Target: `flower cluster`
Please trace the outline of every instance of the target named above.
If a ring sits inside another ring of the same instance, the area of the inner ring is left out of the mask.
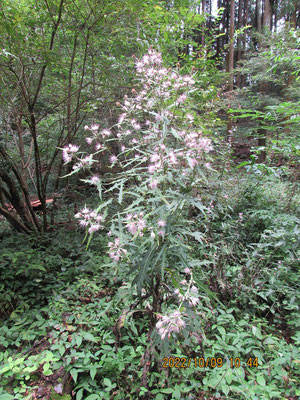
[[[99,130],[100,126],[98,124],[94,124],[90,126],[90,127],[86,125],[84,128],[85,131],[90,131],[91,136],[86,137],[86,142],[90,145],[94,144],[95,148],[96,152],[105,148],[101,142],[105,141],[106,139],[112,135],[112,132],[108,129]]]
[[[188,289],[184,295],[181,293],[179,288],[175,289],[174,294],[177,295],[180,302],[187,301],[189,301],[188,302],[190,306],[194,306],[198,304],[199,302],[199,295],[198,290],[196,286],[193,286],[189,289]],[[181,284],[185,284],[187,283],[186,281],[182,281]]]
[[[79,150],[79,146],[70,144],[69,144],[63,148],[63,151],[62,156],[65,163],[67,163],[71,162],[74,154],[75,153]]]
[[[95,232],[103,228],[104,227],[100,224],[103,220],[103,216],[97,213],[97,211],[88,209],[89,208],[85,207],[82,210],[75,215],[75,218],[80,219],[79,224],[83,227],[89,227],[88,231],[91,233]]]
[[[181,76],[178,72],[162,67],[162,59],[159,53],[150,48],[147,53],[141,59],[136,61],[136,68],[142,87],[138,92],[134,88],[132,97],[126,96],[122,106],[123,112],[119,118],[117,138],[120,142],[121,149],[127,148],[126,163],[133,150],[135,154],[131,160],[138,159],[136,152],[137,145],[149,155],[143,157],[150,175],[148,186],[152,189],[157,188],[157,181],[152,175],[166,172],[170,168],[180,171],[182,167],[189,167],[190,173],[203,158],[203,154],[212,151],[211,140],[203,135],[202,131],[193,130],[194,115],[190,113],[178,112],[178,108],[188,100],[190,92],[194,90],[194,79],[190,76]],[[183,126],[188,127],[187,131],[182,129]]]
[[[168,316],[159,316],[160,320],[156,323],[156,328],[158,333],[161,337],[162,341],[167,335],[169,339],[170,337],[172,332],[179,333],[181,329],[185,327],[186,325],[182,317],[182,315],[180,311],[176,311],[174,312]]]
[[[144,213],[142,212],[140,212],[138,216],[138,214],[131,215],[133,214],[128,214],[126,218],[127,228],[128,231],[133,235],[139,234],[139,236],[143,236],[143,232],[146,227],[146,222],[144,218]]]
[[[113,261],[117,262],[123,257],[127,254],[127,250],[123,248],[122,243],[121,245],[120,240],[121,239],[117,238],[113,241],[115,242],[110,242],[108,243],[109,251],[109,256]]]

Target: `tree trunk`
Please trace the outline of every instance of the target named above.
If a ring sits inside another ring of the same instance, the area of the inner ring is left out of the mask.
[[[229,33],[229,38],[228,61],[228,65],[227,69],[229,76],[228,89],[229,95],[229,99],[232,95],[233,87],[234,75],[233,77],[234,63],[234,26],[235,6],[235,2],[234,0],[230,0],[230,4]],[[232,133],[233,125],[233,123],[230,115],[228,115],[227,130],[227,140],[228,140]],[[230,100],[228,106],[230,107]]]
[[[241,34],[240,34],[237,39],[237,60],[236,58],[237,63],[241,60],[242,56],[242,41]],[[243,25],[242,17],[243,5],[243,0],[239,0],[238,17],[238,29],[241,29]],[[240,88],[241,88],[241,76],[242,75],[238,74],[237,79],[237,87]]]
[[[264,4],[263,25],[263,31],[266,32],[270,31],[271,27],[272,17],[272,11],[271,0],[264,0]],[[266,147],[267,141],[267,132],[265,128],[260,127],[258,130],[258,146],[261,147]],[[261,94],[266,95],[268,94],[269,89],[269,85],[265,82],[261,82],[259,86],[259,90]],[[266,150],[262,150],[259,156],[258,162],[265,162],[266,158]],[[264,106],[262,106],[262,110],[264,110]]]
[[[264,3],[264,9],[263,20],[263,24],[264,30],[269,30],[271,29],[272,17],[272,9],[271,0],[265,0]]]
[[[261,32],[262,28],[261,21],[261,0],[256,0],[256,28],[258,32]]]

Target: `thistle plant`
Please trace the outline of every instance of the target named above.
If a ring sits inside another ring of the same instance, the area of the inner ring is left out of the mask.
[[[104,229],[109,231],[108,255],[118,275],[132,280],[142,301],[141,293],[146,293],[146,297],[152,299],[152,330],[156,324],[157,331],[162,339],[181,332],[187,325],[184,316],[187,307],[194,308],[198,302],[198,291],[192,276],[190,264],[192,254],[190,240],[200,238],[189,215],[191,207],[197,208],[206,215],[206,207],[202,204],[199,192],[207,171],[210,166],[208,153],[212,150],[211,140],[206,136],[204,123],[199,122],[194,107],[193,93],[196,89],[193,75],[180,75],[179,71],[164,68],[160,54],[151,48],[140,60],[135,60],[137,76],[136,86],[130,95],[125,96],[123,104],[118,104],[121,110],[117,123],[108,129],[97,124],[85,127],[86,141],[90,150],[88,154],[80,153],[77,146],[69,144],[63,151],[63,156],[66,163],[74,159],[73,173],[85,167],[91,169],[99,162],[99,156],[106,157],[112,169],[108,184],[102,177],[91,174],[91,178],[85,181],[97,186],[100,194],[100,206],[95,210],[83,209],[76,216],[80,221],[80,225],[92,233]],[[163,305],[164,309],[165,316],[161,315]],[[115,166],[119,172],[113,174]],[[110,207],[114,203],[115,213]],[[188,281],[181,278],[189,277]]]

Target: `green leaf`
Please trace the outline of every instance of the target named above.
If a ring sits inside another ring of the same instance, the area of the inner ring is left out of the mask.
[[[89,396],[84,399],[86,400],[99,400],[101,399],[99,395],[97,394],[93,394],[89,395]]]
[[[253,326],[252,327],[252,331],[254,336],[260,339],[262,339],[261,331],[259,327]]]
[[[103,380],[104,385],[108,387],[111,387],[112,386],[112,382],[109,380],[111,379],[105,378]]]
[[[15,397],[7,393],[3,393],[5,394],[0,394],[0,400],[13,400],[14,398]]]
[[[222,390],[225,395],[227,396],[230,390],[230,387],[225,384],[222,384],[221,387]]]
[[[222,327],[221,326],[217,326],[217,328],[222,337],[225,337],[226,333],[225,329]]]
[[[260,376],[259,374],[256,378],[257,383],[262,386],[265,386],[266,384],[266,382],[264,376],[260,374]]]
[[[98,341],[96,339],[91,333],[87,332],[83,332],[82,334],[83,338],[89,341],[96,342]]]
[[[180,400],[181,396],[181,392],[178,386],[176,385],[175,389],[173,393],[173,397],[177,400]]]
[[[97,371],[97,367],[95,366],[91,366],[90,371],[90,375],[92,379],[93,381],[94,379]]]
[[[70,372],[71,375],[75,383],[77,382],[78,372],[78,370],[74,369],[73,368]]]
[[[226,382],[230,385],[232,381],[233,375],[231,370],[228,370],[227,374],[226,372],[225,378]]]
[[[174,389],[170,388],[165,388],[167,389],[161,389],[162,394],[163,393],[170,394],[174,392]]]
[[[79,348],[81,346],[83,338],[81,337],[83,336],[77,336],[76,339],[76,344]]]

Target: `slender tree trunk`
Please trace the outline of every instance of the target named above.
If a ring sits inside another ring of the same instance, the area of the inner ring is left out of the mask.
[[[273,7],[274,17],[274,31],[277,32],[278,15],[278,0],[275,0]]]
[[[264,9],[263,20],[263,24],[264,30],[269,30],[271,29],[272,17],[272,9],[271,0],[264,0]]]
[[[205,23],[203,23],[202,26],[201,42],[201,46],[204,47],[205,45]],[[202,14],[204,18],[205,16],[205,11],[206,13],[205,6],[205,0],[202,0],[201,6],[202,4],[201,10],[202,8]]]
[[[243,26],[247,26],[248,22],[248,18],[249,6],[248,0],[244,0],[244,7],[243,22]],[[243,35],[243,42],[242,57],[244,57],[246,52],[247,34],[247,32],[246,31]],[[241,78],[241,88],[243,88],[246,84],[246,75],[242,75]]]
[[[235,6],[235,2],[234,0],[230,0],[230,12],[229,33],[229,39],[228,60],[228,65],[227,69],[229,76],[228,90],[229,94],[229,99],[232,95],[234,79],[233,73],[234,67],[234,26]],[[233,127],[233,123],[230,115],[227,117],[229,118],[227,124],[227,140],[229,137],[232,133]],[[229,102],[229,108],[230,106],[230,100]]]
[[[264,4],[263,25],[263,31],[265,32],[270,31],[271,27],[272,17],[272,11],[271,0],[264,0]],[[266,148],[267,140],[267,132],[265,128],[261,127],[258,130],[258,146]],[[262,95],[267,95],[269,90],[269,86],[267,82],[261,82],[259,86],[259,90]],[[258,162],[265,162],[266,158],[266,150],[262,150],[259,156]],[[264,110],[264,106],[262,106],[261,110]]]
[[[237,39],[237,60],[236,58],[237,63],[241,60],[242,56],[242,39],[241,34],[240,34]],[[239,0],[238,17],[238,29],[241,29],[243,25],[242,17],[243,7],[243,0]],[[241,88],[241,76],[242,75],[238,74],[237,79],[237,87],[240,88]]]
[[[261,0],[256,0],[256,28],[258,32],[261,32],[262,28],[261,13]]]

